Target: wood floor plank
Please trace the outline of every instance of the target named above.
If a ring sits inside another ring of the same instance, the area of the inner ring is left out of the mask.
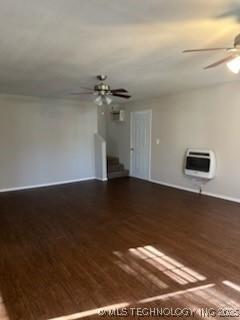
[[[226,280],[240,286],[240,246],[240,204],[169,188],[131,178],[123,178],[104,183],[93,181],[0,194],[0,320],[46,320],[66,316],[65,320],[70,320],[69,315],[75,315],[81,318],[99,318],[94,310],[106,306],[124,303],[128,303],[132,306],[216,307],[225,304],[232,307],[240,302],[240,292],[222,282]],[[146,251],[148,246],[152,251]],[[5,310],[8,315],[6,319]],[[214,287],[204,287],[210,285]]]

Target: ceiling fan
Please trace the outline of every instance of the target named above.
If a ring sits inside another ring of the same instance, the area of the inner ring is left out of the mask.
[[[227,51],[228,55],[224,58],[216,62],[205,67],[204,69],[209,69],[225,63],[226,63],[229,69],[234,73],[239,73],[240,69],[240,34],[239,34],[235,37],[233,47],[226,48],[220,47],[222,48],[212,48],[196,49],[184,50],[183,53],[190,53],[199,52],[212,51],[223,50]]]
[[[87,92],[82,92],[72,93],[72,95],[92,94],[93,95],[97,96],[95,100],[95,103],[100,106],[102,106],[105,102],[107,105],[111,104],[112,100],[111,96],[113,96],[126,99],[128,99],[132,97],[129,95],[127,90],[122,88],[116,89],[111,89],[109,85],[104,82],[107,78],[107,76],[105,75],[98,75],[97,78],[99,81],[99,83],[95,85],[93,89],[84,87],[81,88],[89,91]]]

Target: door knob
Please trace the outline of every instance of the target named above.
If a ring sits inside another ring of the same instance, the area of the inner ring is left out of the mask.
[[[134,148],[129,149],[132,151],[134,151]]]

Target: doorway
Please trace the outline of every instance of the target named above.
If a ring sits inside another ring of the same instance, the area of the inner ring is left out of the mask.
[[[152,111],[150,110],[146,110],[140,111],[131,112],[130,149],[130,175],[134,177],[146,180],[150,180],[151,176],[151,133]]]

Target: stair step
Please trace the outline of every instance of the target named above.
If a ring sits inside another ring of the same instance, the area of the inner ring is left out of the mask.
[[[124,166],[121,164],[108,164],[107,169],[108,173],[116,172],[124,170]]]
[[[108,173],[108,179],[112,179],[116,178],[125,177],[129,176],[129,171],[127,170],[123,170],[119,171]]]
[[[108,155],[107,160],[107,164],[111,165],[114,164],[119,164],[119,159],[116,157],[109,157]]]

